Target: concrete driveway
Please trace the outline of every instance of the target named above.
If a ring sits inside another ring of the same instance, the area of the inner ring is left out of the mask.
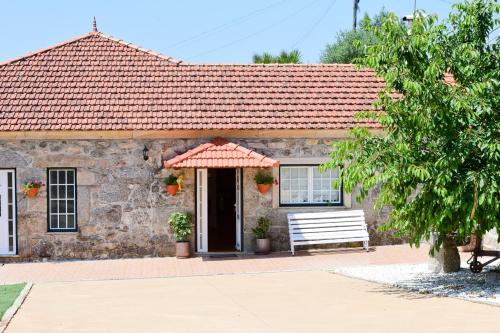
[[[471,332],[479,330],[489,332],[498,332],[500,313],[499,308],[454,299],[412,294],[368,282],[319,271],[291,272],[142,279],[43,283],[34,286],[29,296],[7,329],[7,333],[24,332],[230,332],[405,332]]]

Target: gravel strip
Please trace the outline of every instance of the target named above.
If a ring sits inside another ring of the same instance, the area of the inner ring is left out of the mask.
[[[332,272],[351,277],[359,278],[375,282],[389,285],[421,293],[430,294],[447,297],[452,297],[499,306],[500,306],[500,278],[495,281],[488,280],[485,274],[492,274],[485,272],[478,274],[471,273],[467,268],[463,267],[459,272],[446,274],[438,273],[432,273],[429,269],[427,264],[405,264],[401,265],[377,265],[334,268]]]

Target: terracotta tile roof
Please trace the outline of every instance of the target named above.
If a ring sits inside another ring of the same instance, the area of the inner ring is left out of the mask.
[[[279,166],[279,161],[274,160],[249,149],[243,147],[238,144],[233,143],[221,138],[217,138],[209,142],[201,145],[163,163],[166,168],[229,168],[252,167],[266,168]]]
[[[454,79],[453,75],[449,73],[445,73],[444,76],[443,81],[448,84],[450,85],[454,85],[456,84],[456,80]]]
[[[215,130],[262,129],[344,129],[354,126],[354,113],[370,108],[384,82],[368,70],[357,70],[351,65],[198,65],[184,64],[162,55],[97,32],[86,35],[44,50],[0,64],[0,131],[81,130],[136,130],[211,129]],[[379,127],[375,122],[365,122],[367,127]]]

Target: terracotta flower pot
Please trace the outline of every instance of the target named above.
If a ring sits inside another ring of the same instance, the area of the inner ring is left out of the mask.
[[[33,188],[29,189],[26,193],[26,196],[30,198],[33,198],[37,196],[38,194],[38,192],[39,188]]]
[[[190,242],[188,241],[180,241],[176,242],[176,257],[179,259],[189,258],[190,256]]]
[[[257,184],[257,185],[259,192],[263,193],[263,194],[267,193],[270,189],[271,188],[271,184]]]
[[[270,253],[271,247],[270,239],[268,238],[264,238],[266,239],[256,239],[255,255],[256,254],[264,255]]]
[[[175,196],[178,191],[179,186],[177,185],[167,185],[166,187],[167,191],[170,195]]]

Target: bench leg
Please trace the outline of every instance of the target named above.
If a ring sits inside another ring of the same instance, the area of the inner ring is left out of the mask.
[[[291,245],[291,251],[293,257],[295,253],[294,252],[294,245]]]
[[[364,247],[367,252],[369,251],[369,246],[368,241],[363,241]]]

